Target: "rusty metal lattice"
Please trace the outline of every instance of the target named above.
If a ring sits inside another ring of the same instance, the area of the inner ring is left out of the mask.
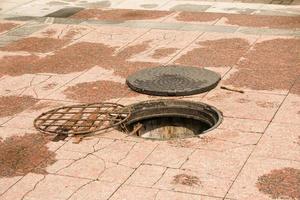
[[[131,113],[129,108],[123,106],[123,105],[112,103],[94,103],[92,104],[86,104],[67,106],[51,110],[42,114],[34,120],[34,124],[35,128],[44,133],[53,134],[66,134],[70,135],[87,134],[93,133],[99,131],[113,127],[122,124],[129,118]]]

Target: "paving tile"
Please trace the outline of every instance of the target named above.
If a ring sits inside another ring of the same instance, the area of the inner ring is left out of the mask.
[[[98,179],[101,181],[117,183],[122,183],[126,181],[131,175],[133,173],[134,169],[125,166],[112,163],[105,163],[105,171],[102,172]]]
[[[81,7],[88,8],[113,8],[115,7],[122,2],[125,2],[121,0],[99,1],[97,0],[87,0],[85,1],[78,1],[74,2],[73,1],[74,5]]]
[[[47,5],[47,3],[46,2],[32,1],[32,2],[22,5],[10,10],[9,13],[9,14],[13,15],[26,16],[44,16],[60,9],[64,7],[64,5]]]
[[[24,95],[32,96],[35,98],[43,98],[47,97],[55,91],[73,79],[81,74],[81,72],[72,73],[63,75],[41,74],[25,74],[20,76],[8,77],[1,81],[2,86],[0,90],[0,94],[11,95],[17,95],[26,96]]]
[[[15,177],[10,177],[8,178],[4,177],[0,178],[0,198],[1,200],[1,195],[12,186],[22,178],[22,176],[17,176]]]
[[[82,199],[89,200],[104,200],[108,199],[119,186],[121,184],[108,182],[100,181],[94,181],[84,186],[77,191],[71,196],[70,200],[78,200]]]
[[[188,24],[184,26],[179,30],[186,31],[196,31],[207,32],[224,33],[235,33],[238,29],[238,28],[230,26],[212,25],[200,25]]]
[[[257,36],[251,36],[243,34],[237,33],[230,33],[226,34],[218,33],[206,32],[202,35],[173,59],[173,62],[177,64],[196,66],[208,68],[224,68],[231,67],[235,66],[238,62],[244,55],[255,41],[257,40]],[[210,26],[213,28],[218,26]]]
[[[279,95],[268,94],[256,93],[252,93],[248,92],[241,94],[242,93],[233,92],[222,90],[217,89],[209,93],[203,100],[204,102],[212,105],[216,107],[223,112],[224,116],[232,117],[237,118],[244,118],[248,119],[269,121],[271,120],[279,107],[285,96]]]
[[[254,151],[253,156],[260,157],[273,158],[284,159],[295,160],[300,162],[300,135],[299,131],[300,129],[300,125],[284,124],[272,123],[268,128]]]
[[[1,8],[0,13],[4,13],[18,6],[19,4],[16,2],[8,2],[2,3],[1,1],[0,8]]]
[[[23,116],[35,118],[42,114],[43,113],[60,107],[74,105],[74,102],[65,101],[49,100],[40,100],[32,106],[22,112],[17,115],[22,116]]]
[[[162,176],[166,170],[166,168],[165,167],[150,165],[141,165],[130,177],[126,182],[125,184],[129,185],[145,187],[152,187]]]
[[[61,150],[70,151],[86,153],[91,153],[95,151],[95,145],[99,142],[99,138],[83,138],[81,142],[78,144],[73,143],[73,141],[71,140],[66,143],[61,149]]]
[[[26,193],[31,191],[38,182],[42,180],[44,176],[42,175],[35,174],[29,173],[20,180],[7,191],[4,195],[0,196],[0,199],[3,200],[11,200],[22,199],[23,197]]]
[[[79,40],[82,42],[86,42],[101,43],[109,46],[116,47],[121,47],[133,41],[137,38],[143,34],[148,31],[148,29],[138,28],[134,29],[134,28],[119,27],[111,26],[103,26],[99,27],[93,27],[96,29]]]
[[[65,175],[75,177],[93,179],[97,179],[100,174],[105,170],[105,165],[104,161],[98,158],[93,155],[88,155],[88,156],[82,159],[76,161],[69,166],[60,170],[59,170],[58,174],[63,175]]]
[[[205,1],[201,1],[189,0],[180,0],[176,1],[170,1],[161,7],[161,9],[165,10],[178,11],[196,12],[202,12],[208,9],[212,4],[212,2]]]
[[[141,44],[144,42],[149,43],[149,48],[129,59],[132,61],[155,62],[163,63],[168,61],[182,49],[188,45],[201,34],[198,32],[173,31],[169,30],[151,30],[137,40],[130,44],[130,46],[135,46],[133,45]]]
[[[274,117],[273,122],[283,123],[292,124],[300,124],[300,97],[299,95],[289,94]]]
[[[126,141],[122,141],[118,140],[120,141],[116,141],[105,148],[95,152],[94,155],[95,155],[100,158],[101,158],[106,162],[118,162],[126,157],[129,152],[133,147],[135,143],[133,142]]]
[[[295,168],[299,170],[300,166],[299,162],[295,162],[287,160],[281,160],[269,158],[263,158],[251,157],[240,174],[230,190],[226,197],[234,199],[248,200],[253,199],[274,199],[269,196],[259,191],[256,185],[259,177],[269,173],[273,170],[277,169],[288,168]]]
[[[25,200],[39,199],[41,197],[46,200],[51,200],[55,199],[60,200],[68,198],[73,193],[79,189],[81,187],[89,182],[89,180],[85,179],[75,178],[62,176],[54,175],[47,175],[44,180],[40,182],[32,192],[28,193],[24,199]]]
[[[75,160],[57,160],[56,162],[49,166],[47,166],[46,170],[48,173],[52,173],[55,174],[59,171],[71,165],[74,161]]]
[[[183,193],[179,192],[169,191],[162,190],[160,191],[159,191],[157,196],[156,197],[157,200],[217,200],[222,198],[211,197],[207,196],[203,196],[192,194]]]
[[[222,122],[219,127],[221,129],[231,130],[242,131],[250,132],[263,133],[268,125],[269,123],[269,122],[261,120],[257,120],[247,119],[236,118],[224,117]]]
[[[193,150],[192,149],[184,148],[173,147],[166,145],[159,145],[150,155],[145,161],[144,163],[149,164],[158,165],[167,167],[178,168],[184,163]]]
[[[67,151],[60,149],[56,151],[56,159],[61,160],[73,160],[73,161],[82,159],[83,158],[87,155],[87,153],[72,151]]]
[[[24,129],[9,127],[0,126],[0,134],[2,139],[3,139],[14,136],[22,136],[26,134],[27,133],[33,133],[37,132],[31,129]]]
[[[148,200],[154,200],[158,190],[149,188],[138,187],[125,185],[118,189],[117,192],[109,199],[116,200],[124,200],[122,199],[131,200],[141,199]]]
[[[207,8],[207,12],[221,13],[225,13],[244,14],[250,14],[254,12],[256,10],[261,8],[262,4],[241,3],[236,2],[233,4],[229,2],[217,2],[213,5],[208,9]]]
[[[47,24],[42,24],[35,22],[30,22],[18,28],[8,32],[6,35],[9,36],[19,36],[23,37],[33,34],[35,32],[48,26]]]
[[[33,126],[34,119],[33,117],[17,116],[13,118],[6,123],[3,124],[4,127],[6,127],[20,129],[31,130],[31,132],[35,130],[34,125]]]
[[[171,169],[167,169],[163,176],[153,187],[164,190],[170,190],[187,193],[197,194],[210,195],[222,197],[226,194],[226,192],[229,188],[232,182],[232,181],[221,177],[217,177],[201,170],[200,168],[199,171],[185,170]],[[182,179],[179,178],[182,177]]]
[[[92,31],[94,29],[88,26],[83,25],[55,24],[51,24],[45,28],[36,32],[31,35],[31,37],[41,37],[52,38],[70,40],[75,40],[80,38]]]
[[[127,158],[122,159],[119,163],[123,165],[128,166],[132,168],[137,168],[147,157],[153,151],[157,145],[155,143],[149,142],[142,142],[144,143],[139,143],[135,144],[135,145],[126,157]]]
[[[90,83],[90,85],[97,85],[97,84],[101,85],[98,81],[105,81],[115,83],[118,85],[123,84],[125,83],[125,79],[115,74],[114,75],[114,70],[110,69],[105,69],[99,66],[96,66],[92,67],[91,65],[91,68],[83,72],[81,72],[81,75],[68,82],[67,84],[62,87],[61,87],[52,93],[48,96],[48,99],[66,101],[81,101],[81,99],[84,99],[84,101],[89,101],[84,103],[93,103],[96,101],[101,101],[99,100],[94,100],[95,98],[94,97],[86,98],[77,98],[68,96],[65,91],[72,87],[74,88],[75,87],[81,84],[85,83]],[[83,88],[84,91],[90,91],[95,92],[92,87],[91,89],[88,84],[84,87]],[[106,90],[108,88],[101,88],[101,86],[98,87],[102,89],[100,90],[99,91],[102,95],[102,90]],[[111,99],[108,101],[112,102],[118,99],[118,94],[117,96],[116,94],[117,99]]]
[[[254,147],[252,146],[245,146],[238,148],[230,149],[226,151],[220,152],[204,150],[196,150],[183,165],[181,169],[186,169],[190,170],[201,171],[207,174],[228,180],[229,181],[233,181],[249,156],[251,152]]]
[[[134,0],[127,0],[115,6],[114,8],[131,9],[149,9],[149,5],[150,5],[150,9],[160,10],[159,8],[167,2],[170,0],[145,0],[138,2]]]

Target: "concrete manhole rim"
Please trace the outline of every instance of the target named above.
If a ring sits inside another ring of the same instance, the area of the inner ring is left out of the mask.
[[[139,71],[127,77],[126,82],[129,88],[137,92],[149,95],[160,96],[178,96],[193,95],[206,92],[216,87],[221,79],[221,76],[217,73],[213,71],[203,68],[189,66],[177,65],[169,65],[167,66],[162,66],[147,68]],[[175,76],[170,78],[171,82],[168,82],[168,78],[162,76]],[[167,81],[163,84],[160,84],[161,81]],[[179,88],[175,88],[177,84],[179,84]]]
[[[182,138],[178,138],[166,139],[168,140],[172,140],[188,138],[198,137],[205,133],[209,132],[217,128],[221,124],[223,120],[223,116],[222,112],[215,107],[205,103],[185,100],[163,99],[156,100],[152,100],[144,101],[132,104],[127,106],[131,111],[131,116],[126,120],[125,125],[128,126],[141,121],[150,119],[154,118],[165,117],[177,117],[181,118],[192,119],[203,122],[204,119],[198,116],[191,114],[186,116],[186,113],[182,113],[178,112],[178,109],[185,110],[188,112],[191,110],[197,110],[193,109],[198,106],[197,112],[203,112],[203,114],[212,114],[211,116],[214,121],[212,126],[199,134]],[[164,108],[169,108],[177,111],[165,113],[158,113],[162,111],[162,107],[157,108],[149,111],[157,110],[157,114],[153,116],[147,116],[147,109],[143,109],[135,110],[134,106],[135,107],[141,105],[151,103],[163,103],[168,104],[170,102],[175,104],[179,103],[179,105],[168,106],[168,105]],[[143,113],[141,114],[146,116],[136,116],[137,112]],[[155,140],[159,139],[147,138],[142,139]],[[142,138],[139,136],[132,135],[133,137],[137,137]],[[192,109],[191,105],[195,107]],[[188,104],[185,107],[184,104]],[[129,133],[124,133],[127,134]]]

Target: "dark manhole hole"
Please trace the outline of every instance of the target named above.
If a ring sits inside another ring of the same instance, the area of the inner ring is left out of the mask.
[[[128,77],[126,82],[129,87],[135,91],[142,93],[151,95],[164,96],[179,96],[196,94],[208,91],[216,87],[221,78],[220,75],[212,71],[206,69],[193,67],[175,66],[161,66],[142,70]]]
[[[34,124],[35,128],[44,133],[52,134],[65,135],[72,135],[85,134],[85,135],[110,128],[114,126],[118,126],[127,120],[130,116],[130,110],[122,105],[113,103],[94,103],[92,104],[84,104],[61,107],[44,113],[35,119]]]
[[[187,101],[165,99],[163,100],[157,100],[141,102],[130,106],[131,114],[127,121],[123,125],[124,130],[131,135],[139,136],[143,138],[163,140],[179,138],[193,137],[209,131],[217,127],[222,122],[222,113],[215,108],[206,104]]]

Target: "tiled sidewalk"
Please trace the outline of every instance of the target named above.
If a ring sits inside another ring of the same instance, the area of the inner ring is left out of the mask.
[[[298,0],[290,1],[289,5],[269,5],[270,1],[234,2],[155,0],[136,1],[132,0],[97,1],[93,0],[79,1],[53,1],[5,0],[0,2],[0,139],[0,200],[25,200],[134,199],[162,199],[201,199],[205,200],[222,199],[234,200],[300,199],[300,38],[300,9]],[[218,87],[207,93],[190,96],[178,97],[181,99],[207,103],[216,107],[224,113],[224,120],[218,128],[198,138],[167,141],[154,141],[128,136],[114,129],[96,136],[86,138],[78,144],[73,143],[73,137],[57,142],[49,141],[34,129],[33,120],[42,113],[53,108],[69,104],[103,101],[115,102],[126,105],[159,97],[143,95],[130,91],[125,84],[125,77],[143,68],[169,64],[177,64],[203,67],[221,73],[222,79]],[[69,6],[84,8],[74,15],[67,17],[51,16],[52,13]],[[223,90],[220,85],[245,91],[240,93]]]

